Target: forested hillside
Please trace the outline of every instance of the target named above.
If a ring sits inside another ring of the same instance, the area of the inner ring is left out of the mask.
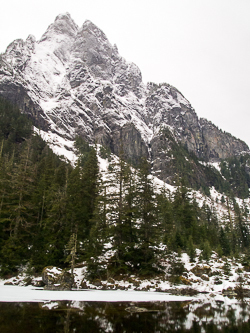
[[[142,159],[137,169],[132,168],[124,161],[124,152],[122,142],[120,146],[119,158],[112,155],[109,150],[102,147],[89,146],[82,138],[78,137],[75,142],[75,148],[78,159],[74,166],[55,155],[43,140],[33,132],[31,121],[14,106],[5,100],[0,98],[0,272],[2,276],[15,274],[21,265],[25,265],[32,273],[39,272],[46,266],[53,265],[63,268],[73,264],[86,263],[89,278],[107,276],[107,272],[112,275],[131,273],[145,276],[161,273],[161,259],[165,252],[186,250],[192,259],[196,247],[202,248],[204,258],[209,258],[212,249],[223,255],[248,251],[250,239],[248,224],[248,209],[244,202],[240,206],[234,195],[244,198],[248,196],[249,176],[247,171],[248,155],[221,162],[221,172],[223,176],[223,183],[219,184],[224,194],[216,203],[221,205],[227,213],[222,220],[216,209],[219,205],[205,203],[202,205],[197,201],[195,192],[185,187],[187,180],[195,178],[185,165],[188,152],[183,148],[176,149],[175,169],[183,171],[176,175],[176,190],[172,192],[162,185],[161,190],[156,189],[154,179],[150,172],[150,166],[146,159]],[[105,161],[107,168],[105,175],[100,172],[98,160]],[[76,244],[74,258],[69,256]],[[194,155],[193,160],[198,164],[198,159]]]

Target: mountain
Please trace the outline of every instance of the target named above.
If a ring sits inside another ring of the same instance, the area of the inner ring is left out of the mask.
[[[160,276],[171,283],[184,283],[188,286],[198,283],[195,272],[209,281],[209,272],[192,266],[192,274],[186,272],[177,254],[186,251],[193,262],[208,262],[213,250],[220,257],[248,253],[250,244],[249,218],[250,159],[249,148],[245,143],[222,131],[205,119],[199,119],[189,101],[174,87],[168,84],[143,83],[141,73],[136,65],[126,62],[119,54],[116,46],[111,45],[103,32],[88,20],[79,28],[67,13],[57,17],[38,42],[30,35],[25,42],[19,39],[10,44],[0,58],[0,277],[18,274],[25,269],[36,274],[49,266],[64,268],[71,266],[72,277],[75,264],[84,269],[80,284],[85,289],[92,283],[99,288],[116,285],[116,278],[130,279],[132,275],[139,277]],[[246,255],[239,267],[241,271],[250,269],[250,256]],[[218,280],[211,276],[211,281],[217,285]],[[69,159],[71,163],[57,155],[63,155]],[[225,262],[223,270],[229,272]]]
[[[85,21],[82,27],[78,27],[68,13],[57,16],[38,42],[31,34],[26,40],[17,39],[7,47],[6,52],[0,56],[0,95],[18,105],[22,112],[28,114],[36,127],[55,149],[56,145],[64,145],[66,150],[72,149],[72,142],[76,136],[80,136],[90,143],[98,143],[119,155],[122,146],[125,158],[136,166],[142,157],[151,160],[152,170],[160,179],[174,184],[176,174],[185,176],[192,187],[200,188],[204,185],[213,186],[214,182],[208,174],[207,166],[211,163],[249,153],[249,148],[244,142],[222,131],[209,121],[198,116],[188,100],[174,87],[166,83],[158,84],[152,83],[144,84],[140,70],[135,64],[127,62],[118,52],[116,45],[111,45],[104,33],[90,21]],[[177,156],[181,155],[183,170],[176,164]],[[186,172],[185,161],[189,161],[190,173]]]

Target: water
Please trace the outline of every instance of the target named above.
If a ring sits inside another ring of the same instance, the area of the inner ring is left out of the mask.
[[[250,332],[250,306],[248,302],[244,301],[232,301],[227,298],[218,301],[212,298],[204,300],[196,300],[188,302],[142,302],[138,303],[120,302],[89,302],[67,301],[57,301],[41,303],[16,303],[0,302],[0,332],[5,333],[48,333],[91,332],[95,333],[102,332],[120,332],[124,333],[141,332],[161,332],[198,332],[196,333],[205,332],[211,333],[224,332],[243,332],[245,333]]]

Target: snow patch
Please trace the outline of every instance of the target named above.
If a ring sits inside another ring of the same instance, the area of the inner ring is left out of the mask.
[[[53,152],[59,156],[65,157],[73,166],[77,158],[74,152],[74,142],[73,140],[69,140],[60,136],[57,134],[50,131],[46,132],[42,130],[40,130],[35,127],[34,128],[34,132],[38,134],[43,140],[47,142],[49,146],[53,151]]]

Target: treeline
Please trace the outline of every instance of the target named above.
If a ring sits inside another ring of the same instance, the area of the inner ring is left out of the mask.
[[[248,225],[248,210],[246,206],[240,208],[235,199],[222,196],[222,204],[226,213],[221,222],[218,218],[218,213],[214,207],[205,203],[200,207],[193,192],[188,189],[180,182],[175,192],[171,193],[164,187],[160,190],[155,187],[147,161],[143,160],[138,169],[133,170],[123,161],[121,148],[121,156],[117,161],[109,164],[109,172],[99,184],[98,189],[97,203],[92,220],[92,226],[89,238],[89,247],[92,251],[87,258],[89,276],[93,278],[107,276],[107,273],[118,274],[130,273],[142,275],[149,275],[161,272],[161,260],[167,252],[187,251],[193,261],[196,247],[201,248],[203,259],[208,260],[212,250],[216,250],[219,254],[228,256],[244,251],[248,251],[250,241]],[[110,259],[105,261],[104,257],[108,249],[110,253]]]
[[[55,155],[42,139],[33,133],[31,122],[7,101],[0,99],[0,272],[2,276],[16,273],[21,265],[27,265],[33,273],[41,271],[45,266],[52,265],[64,267],[85,261],[90,278],[129,273],[144,275],[157,274],[161,269],[160,260],[166,250],[171,251],[186,250],[193,258],[195,246],[203,249],[204,258],[208,257],[213,249],[224,255],[248,250],[250,240],[247,225],[248,211],[239,207],[235,199],[231,199],[234,215],[229,212],[230,201],[224,199],[224,205],[229,208],[226,226],[222,228],[215,209],[205,204],[200,208],[192,193],[180,182],[176,192],[172,193],[163,188],[159,191],[155,188],[147,160],[142,160],[138,169],[133,169],[124,161],[122,143],[119,158],[113,158],[108,150],[101,148],[100,154],[105,157],[108,164],[108,171],[100,175],[96,148],[90,146],[79,137],[74,144],[78,155],[77,164],[73,167]]]

